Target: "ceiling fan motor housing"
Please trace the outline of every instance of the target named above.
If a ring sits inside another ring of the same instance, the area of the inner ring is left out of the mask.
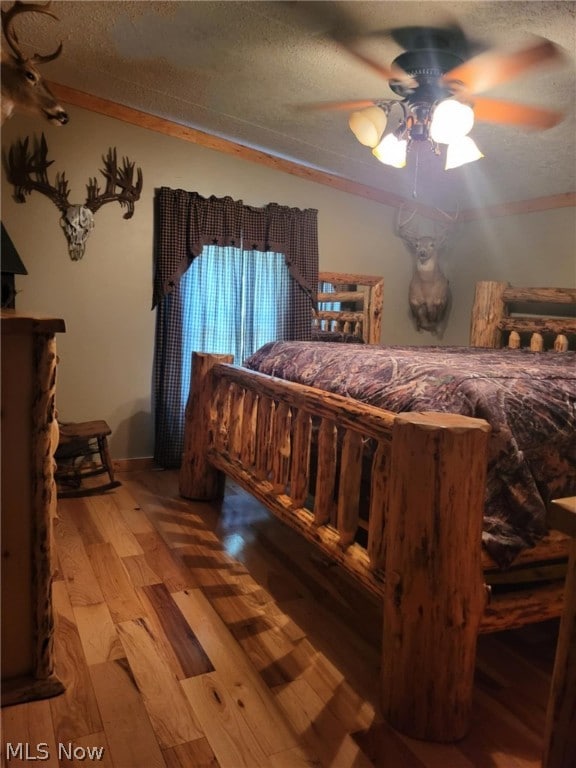
[[[450,88],[441,83],[442,76],[463,62],[461,57],[451,52],[434,49],[424,49],[415,51],[408,51],[400,55],[394,60],[393,65],[398,67],[405,72],[418,83],[417,88],[400,79],[389,81],[390,88],[410,104],[423,103],[434,103],[441,99],[449,97],[452,93]]]

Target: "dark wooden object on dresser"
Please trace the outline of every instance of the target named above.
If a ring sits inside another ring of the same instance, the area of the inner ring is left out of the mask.
[[[65,688],[54,673],[52,643],[54,627],[51,594],[52,570],[51,544],[52,540],[52,518],[55,512],[54,453],[59,438],[55,410],[56,350],[55,334],[65,331],[64,320],[56,318],[35,317],[10,310],[1,310],[2,345],[1,492],[2,579],[1,585],[2,705],[49,697],[62,692]]]

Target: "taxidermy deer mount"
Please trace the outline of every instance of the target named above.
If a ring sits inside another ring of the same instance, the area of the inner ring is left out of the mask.
[[[26,4],[17,0],[10,9],[1,11],[2,27],[5,39],[12,52],[7,52],[3,46],[1,53],[1,124],[16,111],[42,115],[49,121],[57,125],[65,125],[68,121],[68,115],[47,86],[36,65],[52,61],[60,56],[63,47],[61,42],[53,53],[46,55],[35,54],[27,58],[20,47],[17,35],[13,29],[13,21],[16,16],[23,13],[42,13],[55,19],[59,18],[48,10],[50,2],[43,4]]]
[[[429,331],[438,334],[441,330],[450,298],[449,282],[442,270],[439,260],[439,254],[458,218],[458,213],[452,216],[446,212],[436,209],[448,222],[443,226],[434,221],[434,234],[420,235],[418,229],[410,228],[416,214],[416,209],[403,218],[405,207],[401,206],[398,210],[395,229],[397,234],[406,244],[414,257],[414,272],[409,287],[409,302],[411,311],[416,321],[417,329]]]
[[[3,157],[7,180],[15,187],[14,198],[19,203],[26,203],[26,196],[33,191],[38,191],[50,198],[62,214],[61,225],[67,238],[70,256],[73,261],[80,260],[84,254],[87,237],[94,226],[94,214],[102,205],[112,202],[119,202],[121,206],[126,208],[123,218],[128,219],[133,216],[135,202],[140,199],[143,183],[142,169],[137,169],[137,178],[134,182],[135,164],[124,157],[120,168],[118,164],[116,148],[109,148],[107,155],[102,157],[104,168],[100,171],[106,179],[105,189],[101,191],[95,178],[90,178],[87,187],[87,197],[84,204],[70,204],[68,200],[69,193],[68,182],[64,173],[57,173],[55,187],[49,182],[47,170],[53,161],[47,161],[48,147],[43,133],[40,141],[35,140],[35,149],[29,152],[29,136],[11,145],[8,155]]]

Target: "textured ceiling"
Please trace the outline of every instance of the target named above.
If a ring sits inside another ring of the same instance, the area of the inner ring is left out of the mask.
[[[407,168],[399,170],[383,166],[354,138],[347,125],[348,112],[302,111],[297,105],[320,101],[394,97],[388,83],[330,40],[326,32],[330,24],[330,4],[299,2],[99,2],[52,2],[58,21],[32,13],[19,18],[15,26],[22,43],[44,54],[62,40],[65,46],[61,58],[43,67],[47,79],[352,180],[445,208],[485,205],[576,191],[576,2],[346,2],[336,4],[355,29],[365,33],[397,26],[442,23],[448,13],[459,22],[468,38],[488,47],[521,45],[529,34],[543,35],[562,47],[568,56],[564,66],[532,71],[485,95],[541,106],[565,109],[567,118],[559,125],[542,133],[478,122],[471,133],[486,157],[478,162],[449,172],[426,147],[410,154]],[[387,66],[403,50],[392,41],[379,39],[372,52]]]

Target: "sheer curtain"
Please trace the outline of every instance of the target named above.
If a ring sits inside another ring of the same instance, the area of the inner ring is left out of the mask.
[[[183,311],[182,356],[184,362],[181,385],[181,408],[183,413],[188,396],[191,370],[186,362],[191,361],[192,351],[209,351],[221,354],[233,354],[235,364],[240,364],[251,354],[268,341],[287,338],[290,277],[281,253],[249,251],[230,247],[206,246],[201,257],[194,261],[182,278],[180,287],[183,298]]]
[[[183,439],[184,410],[189,387],[191,354],[192,350],[232,353],[238,363],[264,343],[275,338],[310,339],[312,309],[318,278],[317,213],[314,209],[300,210],[271,203],[263,208],[254,208],[228,198],[204,198],[196,193],[162,188],[156,194],[155,205],[154,305],[157,309],[153,394],[155,425],[155,459],[163,467],[179,466]]]

